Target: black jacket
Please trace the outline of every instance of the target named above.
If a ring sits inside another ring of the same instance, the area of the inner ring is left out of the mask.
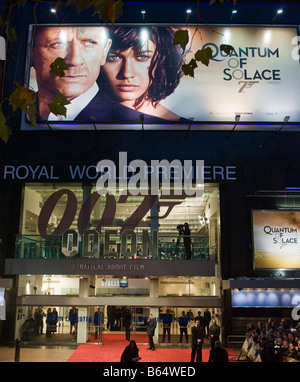
[[[228,362],[228,354],[226,350],[222,348],[216,348],[210,350],[209,362]]]
[[[197,340],[200,339],[202,340],[200,344],[200,348],[201,346],[202,348],[204,336],[204,331],[202,326],[196,327],[197,326],[193,326],[191,330],[192,338],[192,347],[198,346],[197,345]]]

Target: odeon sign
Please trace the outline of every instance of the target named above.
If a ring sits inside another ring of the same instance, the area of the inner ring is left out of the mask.
[[[40,235],[44,237],[48,240],[62,234],[62,251],[65,256],[71,257],[78,253],[79,243],[79,235],[82,235],[83,242],[82,249],[82,256],[87,257],[93,257],[98,255],[99,251],[99,239],[104,227],[112,226],[116,211],[117,204],[125,204],[129,195],[120,195],[118,202],[114,195],[105,194],[105,206],[102,215],[97,226],[93,229],[88,229],[91,215],[96,203],[101,196],[98,192],[94,192],[85,200],[80,209],[77,221],[77,230],[70,229],[77,212],[77,199],[74,193],[68,189],[63,189],[53,193],[46,201],[41,210],[38,220],[38,227]],[[120,250],[124,257],[132,257],[136,252],[137,240],[137,236],[134,230],[150,210],[156,205],[157,209],[157,214],[147,216],[147,219],[164,219],[169,215],[175,205],[181,204],[188,195],[176,196],[174,201],[174,195],[162,195],[158,201],[157,195],[144,195],[141,203],[133,213],[124,223],[120,229],[121,241]],[[58,202],[64,196],[68,196],[64,213],[59,223],[51,235],[47,234],[47,228],[52,214]],[[146,229],[142,231],[142,250],[145,255],[149,249],[152,256],[157,256],[158,230],[151,230],[152,239]],[[104,254],[113,257],[118,254],[109,250],[109,246],[117,243],[110,236],[119,234],[116,229],[104,229]],[[166,211],[163,215],[159,215],[159,211],[160,207],[167,207]],[[127,238],[130,237],[130,248],[127,247]]]
[[[89,229],[83,231],[82,257],[99,257],[99,233],[95,230],[87,230]],[[136,254],[137,246],[137,233],[133,230],[124,230],[121,235],[120,251],[123,257],[128,258],[128,257],[132,258]],[[73,257],[79,252],[79,234],[74,230],[66,230],[62,236],[62,253],[67,257]],[[144,254],[151,254],[152,257],[157,257],[158,231],[153,229],[152,234],[152,241],[147,230],[142,230],[142,250]],[[105,229],[104,238],[104,246],[103,250],[105,256],[114,257],[118,257],[118,252],[110,250],[110,246],[117,244],[116,240],[111,239],[111,235],[117,235],[117,230],[111,229]],[[128,246],[128,238],[130,238],[130,246]]]

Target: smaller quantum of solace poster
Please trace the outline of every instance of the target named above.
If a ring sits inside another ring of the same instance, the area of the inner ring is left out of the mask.
[[[284,211],[262,210],[252,211],[253,248],[254,264],[254,269],[269,269],[273,268],[294,269],[300,268],[300,211]]]
[[[69,129],[85,128],[94,125],[106,127],[132,128],[133,124],[150,124],[162,129],[168,129],[175,125],[185,129],[188,121],[211,124],[233,122],[236,115],[240,115],[240,121],[247,123],[282,123],[287,115],[290,123],[300,122],[300,73],[297,29],[292,27],[239,27],[209,26],[198,27],[160,26],[122,26],[108,27],[93,25],[44,25],[29,29],[28,86],[37,93],[37,106],[40,123],[50,123]],[[207,66],[198,61],[193,77],[182,74],[182,65],[190,62],[198,49],[212,48],[212,56]],[[57,94],[62,94],[67,100],[65,115],[57,115],[49,110],[49,104]],[[184,52],[179,45],[173,45],[174,33],[180,29],[188,29],[190,40]],[[61,77],[51,72],[50,64],[58,58],[63,58],[68,67]],[[229,55],[220,50],[221,43],[230,45],[234,48]],[[36,128],[28,123],[23,128],[32,129]]]

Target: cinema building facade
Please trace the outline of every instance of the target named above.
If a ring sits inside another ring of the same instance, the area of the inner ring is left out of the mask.
[[[132,337],[145,331],[145,321],[150,312],[159,319],[169,309],[175,319],[180,317],[183,310],[196,316],[200,309],[209,308],[213,315],[221,315],[222,305],[220,270],[218,258],[220,215],[218,183],[207,183],[202,196],[180,196],[172,195],[146,196],[136,196],[98,195],[95,183],[52,183],[26,183],[22,185],[22,197],[20,219],[20,232],[15,239],[15,258],[6,260],[6,273],[17,275],[16,318],[16,336],[28,327],[23,323],[34,314],[37,307],[55,307],[58,313],[59,321],[55,338],[59,342],[72,341],[69,313],[76,306],[78,320],[77,329],[77,342],[86,342],[95,332],[94,313],[100,309],[103,327],[107,329],[110,308],[117,307],[113,325],[123,330],[122,319],[117,312],[124,307],[130,307],[133,325]],[[186,260],[185,239],[180,228],[186,221],[190,224],[191,260]],[[172,341],[179,342],[179,323],[174,320],[172,324]],[[32,341],[41,339],[32,335]],[[45,336],[45,341],[54,341]]]
[[[11,341],[19,337],[32,343],[86,343],[97,333],[97,341],[101,342],[103,330],[124,330],[124,306],[131,312],[131,337],[142,343],[148,341],[139,335],[145,333],[145,320],[151,312],[159,321],[155,342],[164,343],[164,314],[170,312],[172,316],[170,343],[181,345],[179,319],[183,311],[193,318],[207,309],[221,327],[224,342],[240,328],[243,334],[247,320],[283,316],[295,321],[298,315],[291,315],[300,302],[300,246],[299,142],[298,95],[299,62],[281,55],[297,28],[276,28],[239,27],[237,38],[235,27],[219,29],[231,34],[233,46],[238,47],[228,58],[217,52],[210,68],[201,67],[211,85],[212,98],[206,97],[200,105],[195,104],[200,87],[205,92],[206,82],[201,87],[201,76],[181,79],[182,93],[178,92],[165,104],[183,115],[184,121],[173,123],[145,123],[139,118],[133,123],[110,123],[98,121],[50,121],[33,126],[22,113],[13,117],[15,129],[7,144],[1,145],[1,275],[0,284],[2,341]],[[140,192],[123,192],[123,185],[137,184],[135,160],[146,162],[149,177]],[[17,75],[20,82],[29,66],[31,50],[19,41],[7,59],[10,65],[17,50],[22,58],[23,68]],[[103,174],[113,174],[115,192],[105,193],[96,185]],[[158,174],[158,193],[151,192],[151,166],[154,159],[162,165]],[[183,188],[178,192],[178,180],[188,173],[187,163],[192,163],[191,177],[192,193]],[[26,22],[17,15],[18,33],[30,36],[30,16]],[[47,337],[47,310],[58,312],[54,328]],[[203,27],[203,36],[213,46],[218,47],[221,33],[214,35]],[[127,177],[120,178],[120,156],[127,154]],[[115,172],[99,171],[97,164],[104,160],[115,166]],[[43,337],[33,322],[41,310],[43,314]],[[268,50],[255,51],[253,46],[265,46],[268,37]],[[191,98],[179,98],[189,86]],[[200,178],[195,170],[200,160],[202,164]],[[190,233],[181,230],[185,223],[189,225]],[[252,50],[245,36],[252,36]],[[9,93],[9,82],[7,78],[5,91]],[[96,311],[101,319],[94,323]],[[262,111],[261,101],[268,98]],[[169,184],[162,182],[167,173]],[[231,88],[232,99],[226,95]],[[191,318],[187,327],[190,335]],[[14,63],[7,70],[13,71]]]

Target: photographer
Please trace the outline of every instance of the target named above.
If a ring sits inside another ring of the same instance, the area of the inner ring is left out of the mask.
[[[175,258],[178,258],[179,254],[180,246],[181,235],[182,237],[184,233],[183,226],[184,225],[179,225],[176,227],[178,231],[179,231],[178,236],[176,243],[175,250]]]
[[[191,260],[191,243],[190,232],[189,225],[186,221],[184,224],[183,235],[184,233],[184,244],[186,259]]]

